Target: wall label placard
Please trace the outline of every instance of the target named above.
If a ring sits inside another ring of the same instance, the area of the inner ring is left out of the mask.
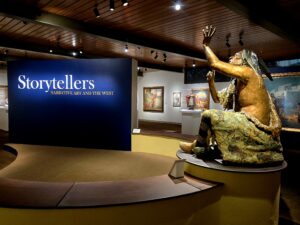
[[[10,141],[16,143],[55,145],[126,150],[131,150],[131,71],[132,61],[128,59],[81,59],[79,60],[21,60],[8,63],[8,78],[10,106],[9,111],[9,117]]]

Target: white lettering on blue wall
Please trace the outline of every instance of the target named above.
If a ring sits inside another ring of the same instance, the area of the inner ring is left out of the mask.
[[[51,90],[92,90],[95,88],[95,84],[94,80],[77,80],[73,79],[73,75],[65,75],[65,79],[63,80],[58,80],[54,77],[53,79],[49,80],[32,80],[28,77],[25,76],[27,75],[20,75],[18,78],[18,89],[34,89],[32,90],[38,89],[43,90],[47,93]]]

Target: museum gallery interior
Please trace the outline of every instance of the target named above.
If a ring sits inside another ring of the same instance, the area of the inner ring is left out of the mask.
[[[3,0],[0,4],[0,225],[90,224],[121,225],[199,225],[300,225],[299,143],[300,131],[300,20],[299,12],[300,2],[296,0],[280,0],[271,2],[238,0],[47,0]]]

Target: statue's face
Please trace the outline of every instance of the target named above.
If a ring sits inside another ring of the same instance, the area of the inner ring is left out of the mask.
[[[235,65],[242,65],[243,63],[242,54],[241,52],[237,52],[236,54],[235,52],[235,55],[230,57],[229,59],[229,63]]]

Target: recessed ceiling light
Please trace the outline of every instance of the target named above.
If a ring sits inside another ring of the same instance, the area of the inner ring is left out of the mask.
[[[181,10],[182,4],[181,5],[180,1],[176,1],[174,7],[176,11],[177,11]]]

